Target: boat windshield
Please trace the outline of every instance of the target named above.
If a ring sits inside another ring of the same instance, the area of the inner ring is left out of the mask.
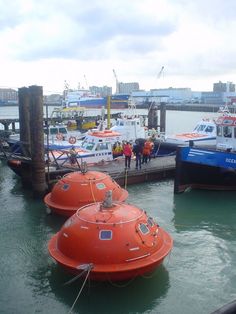
[[[84,140],[82,143],[81,147],[87,150],[93,150],[93,149],[95,145],[95,143],[87,140]]]
[[[199,132],[203,132],[206,127],[206,125],[204,124],[201,124],[197,125],[194,129],[194,131]]]
[[[210,133],[212,133],[214,129],[214,127],[209,125],[208,125],[205,130],[205,132]]]
[[[51,135],[57,135],[59,133],[63,134],[67,134],[67,129],[64,127],[52,127],[48,128],[44,128],[44,133],[47,134],[49,133]]]
[[[116,122],[116,126],[124,126],[124,121],[120,120],[117,120]]]
[[[59,127],[58,131],[59,129],[59,133],[66,134],[67,134],[67,129],[64,127]]]
[[[107,142],[105,143],[98,143],[96,149],[96,151],[107,150],[108,150],[108,143]]]

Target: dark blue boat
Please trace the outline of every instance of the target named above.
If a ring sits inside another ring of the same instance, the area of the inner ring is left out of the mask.
[[[188,188],[194,188],[218,190],[236,190],[236,116],[221,116],[216,122],[217,128],[216,149],[204,149],[196,147],[179,147],[177,151],[176,160],[175,193],[184,192]]]

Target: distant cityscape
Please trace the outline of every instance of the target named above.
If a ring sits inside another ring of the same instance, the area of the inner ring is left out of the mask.
[[[213,87],[212,91],[192,91],[191,88],[177,88],[173,87],[158,89],[152,89],[149,91],[141,90],[139,87],[139,83],[135,82],[128,83],[116,82],[116,90],[114,94],[119,95],[129,95],[134,100],[137,105],[146,102],[159,102],[161,101],[172,104],[185,104],[189,103],[196,104],[204,104],[221,105],[226,104],[231,105],[236,104],[236,99],[235,84],[232,82],[227,82],[225,83],[220,81],[216,83],[213,83]],[[10,105],[18,103],[18,91],[11,88],[0,88],[0,105]],[[91,86],[88,90],[90,93],[104,97],[113,95],[112,91],[112,87],[106,86],[98,87],[100,86]],[[50,104],[58,104],[62,103],[65,91],[60,94],[44,95],[44,102]]]

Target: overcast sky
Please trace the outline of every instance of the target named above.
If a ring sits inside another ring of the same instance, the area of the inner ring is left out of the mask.
[[[120,82],[139,82],[141,89],[177,87],[189,87],[196,91],[201,90],[208,91],[212,90],[213,83],[220,80],[224,82],[231,81],[236,82],[236,0],[230,0],[80,0],[16,0],[12,1],[0,0],[0,56],[1,64],[0,87],[8,87],[17,88],[36,84],[42,86],[45,94],[57,92],[62,92],[65,79],[69,84],[71,88],[77,88],[79,83],[84,87],[95,85],[100,86],[106,85],[111,86],[115,92],[115,78],[113,72],[114,68]],[[163,65],[163,74],[158,76]]]

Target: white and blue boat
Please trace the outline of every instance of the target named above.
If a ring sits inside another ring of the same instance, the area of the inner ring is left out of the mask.
[[[155,146],[158,147],[159,154],[166,155],[175,154],[178,147],[181,146],[189,146],[190,143],[194,143],[196,145],[203,147],[216,144],[216,124],[214,119],[202,118],[196,125],[192,131],[174,134],[166,135],[161,134],[159,138],[155,140]]]
[[[176,160],[175,193],[184,192],[188,188],[193,188],[217,190],[236,190],[236,116],[230,115],[219,117],[216,121],[217,130],[216,145],[213,149],[209,149],[195,146],[179,147],[177,151]]]
[[[63,106],[67,108],[71,107],[75,107],[96,108],[106,108],[107,106],[107,97],[103,97],[98,94],[91,93],[89,90],[83,89],[79,89],[77,90],[68,90],[64,91],[64,95]],[[129,96],[128,94],[122,95],[124,94],[116,94],[111,96],[111,107],[114,109],[123,109],[128,107],[128,102]]]

